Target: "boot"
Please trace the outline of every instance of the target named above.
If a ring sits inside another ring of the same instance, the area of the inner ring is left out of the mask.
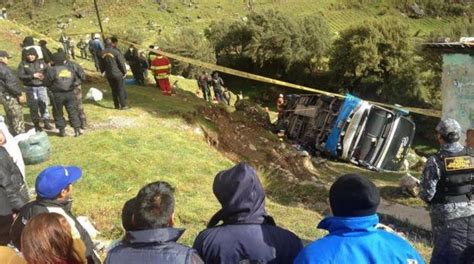
[[[39,122],[35,122],[34,125],[34,129],[35,127],[36,132],[40,132],[43,131],[41,127],[40,126]]]
[[[53,128],[50,123],[49,120],[45,119],[44,122],[44,128],[48,130],[54,129]]]
[[[59,131],[59,136],[61,137],[65,137],[66,135],[65,129],[64,128],[60,128]]]
[[[84,120],[81,120],[81,124],[80,128],[84,130],[85,129],[87,128],[87,123],[86,119],[82,119]]]
[[[81,135],[82,135],[82,133],[80,129],[81,128],[74,128],[75,137],[77,137]]]

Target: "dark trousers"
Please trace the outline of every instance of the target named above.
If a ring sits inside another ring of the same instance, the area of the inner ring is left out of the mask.
[[[134,64],[130,66],[133,74],[134,79],[135,79],[138,84],[143,85],[145,84],[144,73],[143,75],[143,70],[140,65],[134,65]]]
[[[86,49],[80,49],[80,52],[81,58],[86,59],[88,58],[87,51]]]
[[[0,215],[0,246],[4,246],[8,244],[9,243],[11,239],[10,238],[9,231],[10,233],[10,228],[13,222],[13,218],[12,214],[8,214],[10,215]]]
[[[126,107],[126,98],[127,96],[124,88],[124,84],[121,76],[119,77],[115,77],[107,78],[110,86],[111,86],[113,100],[115,109],[120,109],[124,107]]]
[[[214,91],[215,97],[217,101],[218,102],[222,102],[224,99],[223,95],[223,91],[220,89],[215,89],[214,87]]]
[[[61,129],[65,128],[66,122],[64,118],[63,107],[65,107],[68,114],[68,116],[71,126],[75,128],[79,128],[81,124],[80,121],[77,109],[77,104],[75,95],[73,91],[66,92],[53,92],[53,114],[56,126],[56,128]]]

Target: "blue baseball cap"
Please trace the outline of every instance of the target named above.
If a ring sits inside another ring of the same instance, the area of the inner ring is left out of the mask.
[[[43,170],[37,177],[35,185],[36,191],[39,197],[48,199],[52,199],[57,197],[63,189],[65,189],[68,185],[73,183],[77,181],[82,175],[82,171],[79,167],[71,166],[68,167],[64,166],[52,166]]]

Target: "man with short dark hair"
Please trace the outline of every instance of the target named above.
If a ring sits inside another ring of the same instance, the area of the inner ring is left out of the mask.
[[[114,47],[112,41],[109,39],[105,39],[105,49],[100,52],[100,67],[102,74],[104,74],[108,81],[112,91],[112,95],[115,109],[124,110],[129,109],[126,102],[126,94],[123,80],[127,72],[125,64],[125,59],[121,53]]]
[[[143,264],[162,263],[203,263],[195,251],[176,242],[184,232],[184,229],[173,228],[174,222],[174,208],[175,204],[173,188],[166,182],[159,181],[151,183],[142,188],[134,199],[127,201],[128,206],[124,207],[123,215],[124,227],[128,230],[122,242],[109,251],[105,263],[116,264],[120,264],[139,263]]]
[[[441,147],[439,152],[436,155],[429,157],[424,168],[420,186],[420,198],[429,204],[434,246],[431,263],[457,263],[462,251],[467,247],[474,244],[474,203],[473,196],[474,152],[472,148],[466,148],[459,142],[461,134],[461,127],[457,121],[451,118],[440,121],[436,128],[438,141]]]
[[[86,256],[88,264],[95,264],[100,262],[94,251],[94,246],[90,236],[71,212],[72,202],[71,196],[72,194],[72,185],[82,177],[82,170],[74,166],[52,166],[43,170],[36,179],[35,186],[37,196],[36,200],[32,201],[21,208],[19,213],[12,226],[10,233],[13,243],[17,248],[21,250],[21,234],[27,222],[36,215],[43,213],[53,212],[63,215],[68,221],[71,227],[71,231],[73,239],[81,240],[86,245]]]
[[[267,214],[265,207],[265,193],[254,168],[246,163],[240,163],[230,169],[219,172],[214,179],[213,190],[214,194],[220,203],[222,207],[210,220],[207,226],[196,238],[193,246],[199,253],[205,263],[292,263],[294,259],[303,246],[301,241],[296,235],[289,231],[277,226],[273,218]]]
[[[329,203],[333,216],[324,218],[317,227],[329,231],[329,234],[305,247],[299,254],[294,263],[298,264],[315,263],[401,263],[420,264],[425,262],[413,247],[401,237],[383,230],[375,228],[379,222],[376,211],[380,201],[379,189],[367,178],[356,174],[347,174],[338,178],[331,187],[329,193]]]

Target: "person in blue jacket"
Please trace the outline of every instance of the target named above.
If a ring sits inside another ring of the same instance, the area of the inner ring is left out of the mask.
[[[294,263],[378,263],[389,264],[393,263],[408,264],[420,264],[425,262],[415,249],[405,240],[395,234],[375,228],[379,222],[376,211],[380,201],[379,190],[368,178],[355,174],[347,174],[338,178],[330,188],[329,198],[330,206],[333,216],[324,218],[319,224],[317,228],[329,231],[328,235],[311,243],[300,252]]]
[[[268,215],[265,209],[265,193],[254,169],[249,164],[241,163],[229,169],[222,171],[214,178],[213,191],[222,207],[210,220],[207,228],[198,235],[193,246],[197,251],[206,264],[220,263],[291,263],[302,248],[302,242],[295,234],[276,225],[272,217]]]

